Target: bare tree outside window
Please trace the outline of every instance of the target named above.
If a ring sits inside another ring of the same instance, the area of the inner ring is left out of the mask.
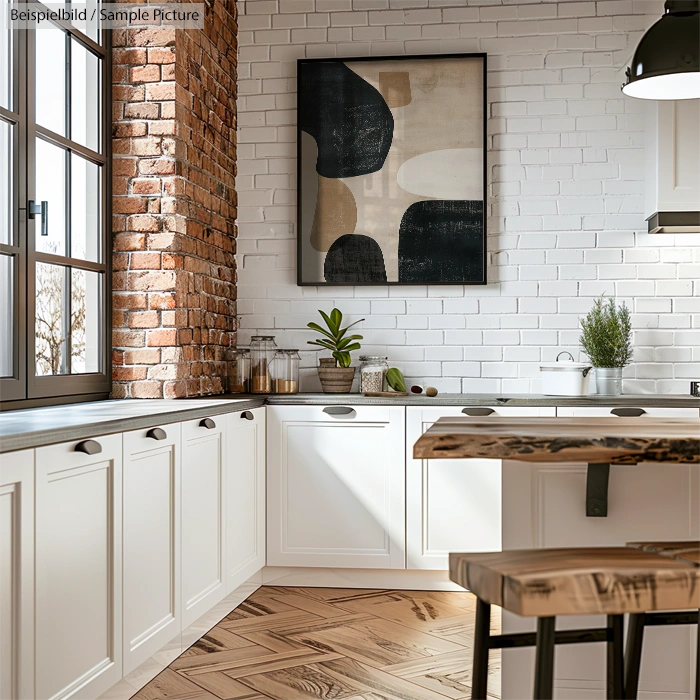
[[[86,297],[85,274],[78,270],[74,270],[61,266],[42,263],[38,263],[36,273],[37,285],[35,330],[36,342],[36,374],[42,376],[84,371],[86,345],[85,341]],[[71,351],[70,363],[68,362],[67,351],[69,336]],[[70,286],[70,304],[68,304],[68,290]],[[70,323],[66,322],[70,312]]]

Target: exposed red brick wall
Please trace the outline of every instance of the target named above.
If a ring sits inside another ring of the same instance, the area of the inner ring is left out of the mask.
[[[113,39],[113,235],[113,397],[143,398],[195,396],[223,392],[225,350],[235,344],[236,320],[235,224],[237,199],[234,186],[236,151],[236,56],[237,20],[234,0],[214,0],[207,12],[204,30],[175,31],[171,28],[115,31]]]

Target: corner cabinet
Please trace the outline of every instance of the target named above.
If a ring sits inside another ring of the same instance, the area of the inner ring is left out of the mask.
[[[268,426],[268,516],[267,565],[274,566],[376,568],[405,568],[405,478],[405,407],[379,406],[267,406]]]
[[[0,455],[0,698],[12,700],[16,698],[34,698],[33,660],[34,648],[34,449]]]
[[[440,417],[463,416],[481,417],[486,421],[491,417],[505,416],[512,417],[555,416],[555,408],[521,407],[475,407],[455,408],[454,407],[407,407],[406,446],[407,461],[406,478],[406,505],[407,568],[441,570],[449,569],[448,556],[450,551],[500,551],[502,547],[502,460],[482,459],[421,460],[413,458],[413,446],[422,434]]]
[[[230,593],[265,565],[265,468],[266,434],[265,407],[229,414],[226,418],[226,512],[226,594]]]
[[[43,447],[36,450],[36,626],[36,698],[93,700],[122,678],[122,437],[118,434]]]
[[[149,429],[137,430],[123,434],[123,590],[124,606],[123,617],[124,675],[128,674],[181,631],[180,568],[180,424],[172,424]]]

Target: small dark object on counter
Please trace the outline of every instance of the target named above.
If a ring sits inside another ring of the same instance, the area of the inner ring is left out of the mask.
[[[438,390],[434,387],[427,387],[425,391],[426,395],[430,397],[434,397],[438,395]]]
[[[413,385],[410,390],[412,394],[419,394],[423,393],[423,389],[422,387],[417,385]]]
[[[700,397],[700,381],[692,381],[690,384],[690,395],[694,396],[695,397]]]

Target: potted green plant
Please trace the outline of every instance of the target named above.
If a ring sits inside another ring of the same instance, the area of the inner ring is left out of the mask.
[[[356,341],[364,339],[360,334],[346,335],[349,329],[365,319],[361,319],[342,328],[343,315],[340,310],[334,308],[329,315],[319,309],[327,328],[313,322],[307,324],[308,328],[321,333],[323,337],[307,343],[331,350],[332,358],[321,358],[318,372],[323,391],[327,393],[346,393],[350,392],[355,373],[355,368],[350,366],[352,361],[351,351],[360,349],[361,345]]]
[[[593,307],[581,322],[582,331],[580,341],[583,350],[595,368],[597,394],[604,395],[618,395],[622,393],[622,369],[631,362],[633,351],[630,312],[624,302],[618,307],[614,298],[600,297],[594,301]]]

